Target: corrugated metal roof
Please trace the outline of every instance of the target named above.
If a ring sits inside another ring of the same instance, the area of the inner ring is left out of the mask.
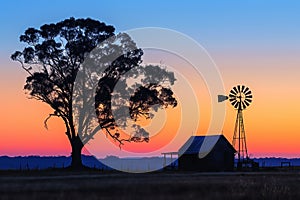
[[[206,154],[211,151],[211,150],[214,146],[221,138],[226,140],[231,147],[231,145],[226,139],[223,135],[207,135],[205,136],[194,136],[190,137],[186,143],[179,149],[179,153],[180,155],[185,154]]]

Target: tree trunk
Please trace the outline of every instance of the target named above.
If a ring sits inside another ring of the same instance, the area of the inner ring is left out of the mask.
[[[72,154],[71,152],[72,157],[71,168],[74,169],[82,169],[83,167],[81,155],[81,152],[84,145],[83,144],[79,136],[77,135],[76,137],[72,138],[70,142],[72,147]]]

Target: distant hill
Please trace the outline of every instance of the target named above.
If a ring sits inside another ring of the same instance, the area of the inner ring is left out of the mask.
[[[260,167],[276,167],[281,166],[282,162],[284,165],[284,162],[289,162],[291,166],[300,166],[300,158],[289,158],[291,159],[285,158],[268,157],[264,158],[254,158],[254,161],[258,162]]]
[[[21,156],[15,157],[1,156],[0,159],[0,170],[36,170],[52,168],[63,168],[68,167],[71,163],[71,157],[61,156],[25,156],[26,157]],[[83,155],[82,158],[84,165],[94,168],[104,169],[108,169],[108,167],[104,165],[95,158],[96,157]]]
[[[89,167],[94,168],[105,170],[111,170],[116,169],[124,171],[129,171],[138,172],[160,170],[163,166],[163,157],[130,158],[120,158],[113,156],[108,156],[102,159],[97,159],[93,156],[82,155],[82,160],[85,165]],[[23,156],[14,157],[4,156],[0,156],[0,170],[36,170],[54,168],[63,168],[68,167],[71,163],[71,157],[63,156],[29,156],[21,157]],[[290,159],[284,158],[268,157],[266,158],[254,158],[255,161],[258,162],[260,167],[276,167],[281,166],[281,162],[289,162],[291,166],[300,166],[300,158],[296,158]],[[174,161],[174,165],[177,166],[178,165],[177,161]]]
[[[129,171],[138,172],[160,170],[163,166],[163,158],[159,157],[141,158],[120,158],[113,156],[108,156],[102,159],[97,159],[92,156],[83,155],[82,158],[83,164],[86,166],[103,170],[111,170],[115,169],[123,171]],[[64,168],[70,166],[71,162],[71,157],[63,156],[42,156],[44,157],[36,156],[26,156],[22,157],[20,156],[16,157],[2,156],[0,158],[0,170],[37,170],[53,168]]]

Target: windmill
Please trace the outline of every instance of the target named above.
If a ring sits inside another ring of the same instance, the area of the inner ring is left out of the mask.
[[[222,102],[228,99],[233,107],[237,110],[237,113],[235,125],[233,139],[232,143],[233,147],[237,150],[238,158],[238,163],[247,163],[249,159],[247,150],[246,139],[245,129],[244,125],[243,112],[250,104],[252,101],[252,93],[249,88],[243,85],[238,85],[234,87],[233,87],[228,96],[220,95],[218,95],[218,102]]]

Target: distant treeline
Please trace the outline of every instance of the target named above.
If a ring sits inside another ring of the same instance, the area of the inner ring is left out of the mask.
[[[84,165],[89,167],[94,168],[105,170],[113,170],[112,168],[118,169],[124,171],[139,171],[148,170],[150,171],[159,169],[163,167],[163,157],[133,158],[120,158],[113,156],[108,156],[102,159],[98,159],[93,156],[82,155],[82,160]],[[55,168],[64,168],[68,167],[71,163],[71,156],[20,156],[14,157],[4,156],[0,156],[0,170],[37,170]],[[284,158],[269,157],[267,158],[254,158],[254,161],[258,162],[260,167],[271,167],[290,166],[300,166],[300,158],[294,158],[290,159]],[[173,161],[176,167],[178,165],[177,161]]]
[[[258,162],[260,167],[271,167],[288,166],[290,163],[290,166],[300,166],[300,158],[289,158],[291,159],[285,158],[268,157],[266,158],[254,158],[254,161]]]
[[[123,171],[136,171],[134,172],[143,171],[151,171],[163,168],[163,158],[158,157],[142,158],[119,158],[115,156],[108,156],[102,159],[98,159],[93,156],[82,155],[82,161],[85,166],[102,170],[113,170],[115,169]],[[65,168],[71,165],[71,156],[20,156],[14,157],[4,156],[0,156],[0,170],[36,170],[56,168]]]
[[[0,170],[36,170],[54,168],[64,168],[68,167],[71,163],[71,157],[63,156],[21,156],[13,157],[5,156],[1,156],[0,159]],[[104,165],[95,158],[96,157],[83,155],[82,158],[83,163],[87,166],[93,168],[104,169],[108,169],[108,167]]]

